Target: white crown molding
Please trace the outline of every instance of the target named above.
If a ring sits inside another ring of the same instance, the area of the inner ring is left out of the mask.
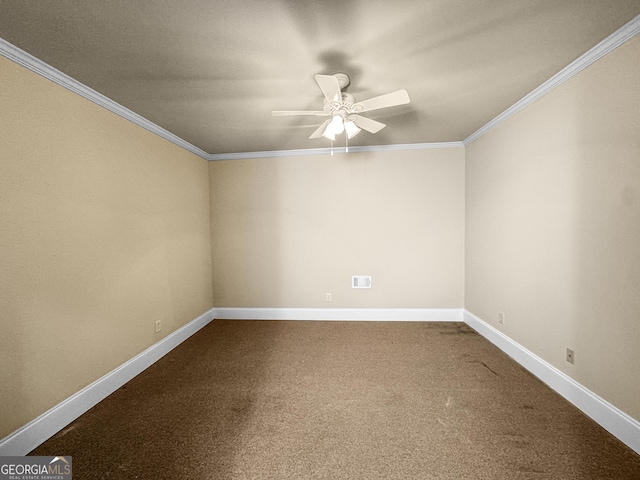
[[[5,57],[41,76],[120,116],[145,129],[204,159],[207,159],[207,153],[172,133],[112,100],[26,52],[6,41],[0,38],[0,55]]]
[[[211,309],[172,333],[144,351],[60,403],[0,441],[0,456],[22,456],[28,453],[136,376],[172,350],[192,335],[212,321],[215,316],[215,309]]]
[[[640,455],[640,423],[553,366],[548,363],[468,311],[464,309],[464,322],[508,355],[535,376],[620,440]]]
[[[567,66],[506,110],[464,139],[463,144],[468,145],[498,125],[522,110],[537,100],[574,76],[596,61],[612,51],[632,38],[640,32],[640,14]]]
[[[369,146],[349,146],[347,152],[345,147],[306,149],[289,150],[246,152],[222,154],[209,154],[206,159],[210,161],[233,160],[263,158],[299,156],[342,154],[362,152],[412,150],[451,148],[464,147],[464,142],[459,142],[442,142],[426,143],[404,144]]]
[[[245,320],[276,320],[331,321],[457,321],[463,321],[463,308],[434,309],[424,308],[250,308],[216,307],[216,319]]]

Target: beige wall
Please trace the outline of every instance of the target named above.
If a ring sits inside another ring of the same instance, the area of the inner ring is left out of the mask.
[[[210,162],[212,227],[212,255],[215,305],[229,307],[407,307],[442,308],[463,306],[464,194],[464,148],[345,154]],[[369,290],[351,290],[351,275],[371,275],[373,288]],[[332,303],[324,301],[327,292],[332,293]]]
[[[574,379],[635,418],[640,418],[640,206],[640,37],[625,44],[466,148],[466,308]],[[575,349],[575,366],[565,362],[566,347]],[[498,311],[506,313],[506,325],[498,325]]]
[[[0,56],[0,439],[129,359],[212,307],[207,162],[25,69]],[[163,332],[154,334],[154,320],[162,319]]]

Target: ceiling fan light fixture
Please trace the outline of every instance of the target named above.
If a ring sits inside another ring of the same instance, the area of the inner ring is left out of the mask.
[[[331,123],[329,123],[322,134],[322,136],[330,140],[334,141],[335,139],[335,134],[332,127]]]
[[[348,139],[352,138],[360,132],[361,130],[352,120],[348,120],[344,125],[344,128],[346,132]]]
[[[331,121],[329,126],[330,126],[335,134],[339,134],[343,133],[345,128],[344,123],[344,121],[341,115],[334,115]]]
[[[331,140],[335,140],[335,136],[340,134],[344,132],[345,128],[343,119],[341,115],[334,115],[324,131],[322,136]]]

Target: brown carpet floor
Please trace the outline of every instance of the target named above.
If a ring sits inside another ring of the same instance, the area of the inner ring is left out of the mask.
[[[240,321],[216,320],[32,452],[36,455],[73,455],[74,479],[581,479],[640,479],[640,457],[463,323]]]

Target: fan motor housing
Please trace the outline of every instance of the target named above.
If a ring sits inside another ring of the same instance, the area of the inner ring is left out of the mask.
[[[341,89],[343,89],[347,87],[350,83],[350,79],[348,75],[344,73],[336,73],[332,75],[338,80],[338,83]]]
[[[341,102],[329,102],[325,99],[324,101],[325,111],[339,111],[344,109],[349,111],[355,105],[355,101],[354,96],[350,94],[345,92],[341,92]]]

